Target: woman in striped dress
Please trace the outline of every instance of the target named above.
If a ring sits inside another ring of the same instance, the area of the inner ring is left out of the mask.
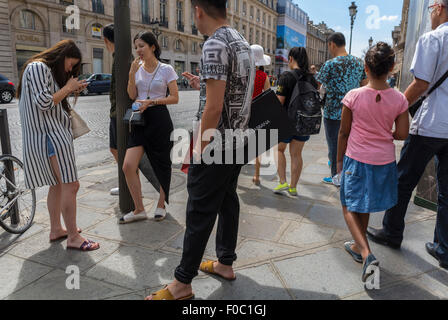
[[[79,74],[81,62],[81,52],[72,40],[63,40],[52,47],[34,56],[24,65],[17,91],[22,129],[24,167],[25,171],[25,183],[28,188],[35,188],[50,185],[47,200],[51,223],[50,242],[67,238],[67,249],[78,249],[84,251],[97,250],[100,244],[85,239],[79,234],[80,230],[76,227],[76,197],[79,186],[74,151],[73,138],[71,130],[70,109],[67,98],[70,94],[79,92],[87,86],[86,81],[79,81],[73,77]],[[64,230],[61,224],[61,212],[68,230]]]

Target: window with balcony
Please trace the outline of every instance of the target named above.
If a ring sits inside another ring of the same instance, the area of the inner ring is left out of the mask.
[[[142,19],[142,23],[146,24],[150,24],[150,16],[148,0],[141,0],[141,7]]]
[[[252,5],[250,8],[250,19],[253,19],[254,15],[254,8]]]
[[[181,32],[185,31],[184,30],[183,17],[183,1],[177,1],[176,9],[177,23],[177,30]]]
[[[246,37],[246,27],[244,24],[242,27],[242,33],[243,37],[247,38]]]
[[[192,53],[197,53],[197,42],[193,42],[192,45]]]
[[[182,43],[180,39],[177,39],[175,42],[175,48],[178,52],[179,51],[182,49]]]
[[[263,19],[262,20],[264,26],[266,23],[266,13],[263,13]]]
[[[92,11],[96,13],[103,14],[104,14],[104,6],[102,2],[102,0],[92,0]]]
[[[239,0],[234,0],[234,12],[238,13],[239,11]]]
[[[192,8],[191,13],[191,22],[192,34],[194,35],[198,35],[198,30],[195,24],[194,15],[194,8]]]
[[[249,44],[252,44],[253,42],[253,28],[250,28],[249,37]]]
[[[28,10],[22,10],[20,13],[20,27],[24,29],[36,30],[35,18],[35,14],[32,12]]]
[[[247,6],[246,2],[243,2],[243,7],[242,12],[243,16],[246,16],[247,14]]]
[[[75,34],[76,32],[74,28],[72,29],[67,28],[67,19],[70,17],[62,15],[64,16],[60,17],[62,18],[62,32],[68,34]]]
[[[257,17],[256,21],[259,22],[260,22],[260,11],[261,10],[257,9]]]
[[[256,35],[255,42],[256,44],[260,44],[259,39],[260,41],[260,32],[258,31],[256,31]]]
[[[160,24],[158,25],[168,28],[167,13],[167,0],[160,0]]]
[[[168,48],[168,38],[167,36],[163,36],[162,39],[162,48]]]

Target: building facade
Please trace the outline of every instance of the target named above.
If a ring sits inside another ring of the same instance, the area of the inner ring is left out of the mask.
[[[36,0],[32,1],[14,0],[7,1],[0,0],[8,3],[9,17],[11,28],[11,43],[15,78],[16,80],[23,64],[30,57],[64,39],[73,39],[80,48],[83,54],[83,73],[111,73],[112,57],[107,51],[101,36],[103,26],[114,22],[114,0]],[[191,0],[130,0],[131,24],[131,32],[132,36],[143,30],[153,31],[156,26],[161,32],[158,38],[162,51],[161,59],[174,66],[179,75],[186,70],[195,73],[200,63],[201,52],[200,45],[203,41],[203,37],[194,25],[191,8]],[[74,11],[69,10],[71,5],[76,5],[79,9],[80,24],[78,29],[70,30],[66,23]],[[155,19],[159,20],[160,24],[150,24]]]
[[[392,33],[393,44],[396,55],[396,66],[394,71],[397,75],[397,86],[400,87],[401,85],[401,79],[404,57],[408,24],[409,6],[410,8],[410,0],[404,0],[403,2],[402,15],[402,19],[400,25],[395,27]]]
[[[9,22],[9,15],[8,0],[0,0],[0,74],[5,75],[9,80],[15,81],[15,68],[13,62],[13,55],[11,34],[11,30]]]
[[[1,38],[0,61],[9,62],[9,67],[1,62],[0,71],[16,81],[23,65],[30,57],[64,39],[73,39],[83,52],[83,73],[111,73],[112,57],[107,51],[101,36],[103,26],[114,22],[114,0],[0,0],[0,13],[4,19],[0,20],[0,30],[9,31]],[[199,67],[203,38],[194,24],[191,0],[130,0],[131,37],[143,30],[158,31],[158,38],[162,51],[161,59],[165,62],[171,64],[179,75],[186,70],[196,74]],[[261,44],[265,49],[267,54],[271,55],[273,61],[276,39],[277,14],[276,9],[277,0],[228,0],[229,23],[242,33],[251,44]],[[69,10],[73,4],[79,8],[79,28],[73,30],[67,27],[67,22],[74,22],[71,18],[74,11]],[[268,66],[266,70],[272,73],[273,67]],[[160,23],[154,24],[154,19]]]
[[[291,48],[296,47],[306,47],[307,43],[307,27],[309,19],[306,13],[290,0],[279,0],[277,6],[278,17],[277,32],[277,45],[275,54],[276,58],[275,73],[277,76],[288,70],[288,53]]]
[[[334,31],[327,27],[325,23],[321,23],[317,25],[314,24],[313,21],[309,21],[307,28],[307,53],[310,61],[310,65],[315,65],[319,70],[329,58],[329,54],[327,40],[329,36]]]
[[[265,54],[270,56],[272,62],[271,66],[266,66],[265,71],[271,76],[274,72],[275,53],[277,37],[277,27],[278,15],[276,10],[277,6],[277,0],[228,0],[228,18],[230,25],[239,31],[251,45],[256,44],[260,45],[264,48]]]

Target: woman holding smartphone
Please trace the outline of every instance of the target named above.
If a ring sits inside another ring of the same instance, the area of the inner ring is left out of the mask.
[[[126,155],[124,160],[123,169],[129,189],[135,205],[135,211],[127,213],[120,219],[120,223],[128,223],[147,219],[147,215],[143,205],[140,179],[138,173],[138,166],[145,151],[160,185],[160,194],[157,207],[154,213],[154,219],[161,222],[166,216],[165,202],[168,203],[171,175],[171,159],[170,154],[173,144],[170,138],[173,128],[172,121],[166,105],[179,103],[177,81],[178,77],[172,66],[160,62],[161,49],[155,37],[151,32],[143,31],[135,35],[134,42],[136,52],[138,56],[131,65],[127,90],[130,98],[137,101],[133,104],[133,109],[138,109],[143,115],[145,122],[144,126],[131,125]],[[169,88],[169,96],[166,95]]]

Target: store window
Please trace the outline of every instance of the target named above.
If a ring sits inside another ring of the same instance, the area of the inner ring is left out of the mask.
[[[20,27],[24,29],[36,30],[35,15],[32,11],[26,10],[22,10],[20,13]]]

